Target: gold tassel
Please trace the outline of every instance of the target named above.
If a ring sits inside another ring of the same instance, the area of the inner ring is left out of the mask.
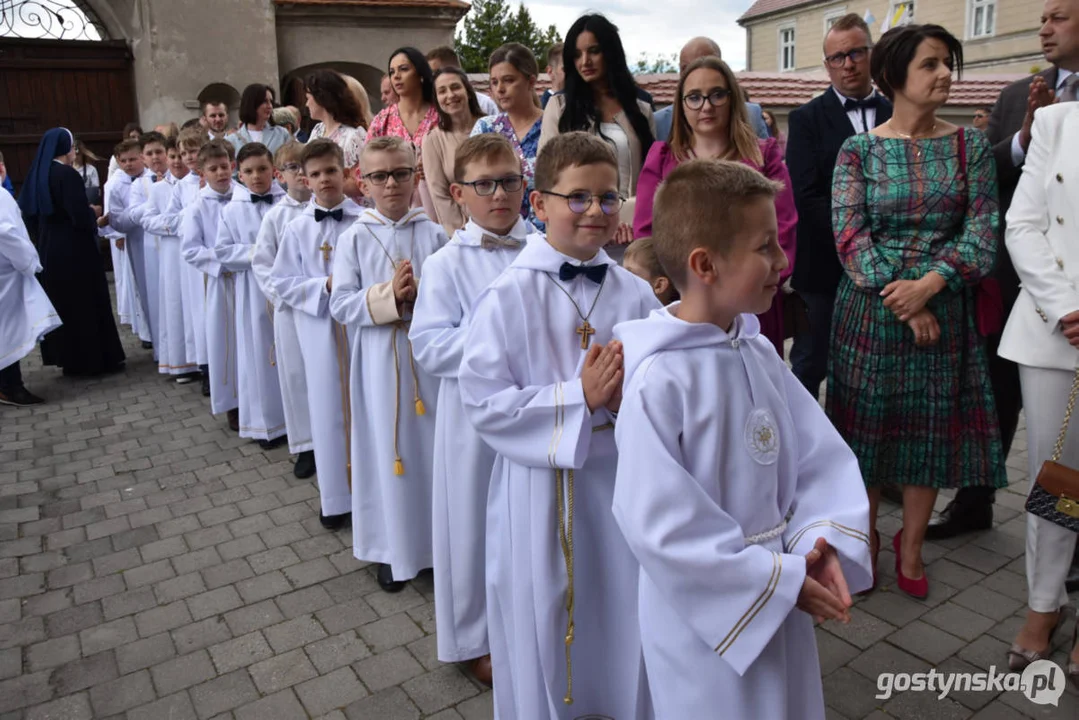
[[[402,459],[398,457],[395,461],[394,466],[394,472],[396,476],[404,476],[404,467]]]
[[[427,413],[422,399],[417,398],[415,401],[415,408],[417,416],[423,416]]]

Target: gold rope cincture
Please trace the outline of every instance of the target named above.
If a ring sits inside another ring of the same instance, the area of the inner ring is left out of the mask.
[[[399,330],[409,327],[407,323],[402,320],[394,324],[391,336],[391,342],[394,358],[395,382],[395,403],[393,440],[394,458],[394,475],[399,476],[404,476],[404,463],[399,451],[400,397],[400,362],[397,338]],[[420,395],[418,374],[416,369],[411,340],[408,341],[410,366],[414,387],[414,407],[417,415],[422,416],[426,414],[425,406]],[[390,263],[392,269],[395,273],[398,264],[379,239],[366,224],[360,223],[372,238],[380,247]],[[414,253],[414,224],[410,224],[410,246],[409,261],[412,261]],[[396,229],[395,225],[393,229],[396,234]]]
[[[352,487],[351,478],[351,439],[350,434],[351,428],[350,385],[350,353],[348,345],[347,327],[331,320],[334,330],[341,392],[344,427],[346,458],[346,475],[350,492]]]
[[[225,324],[225,368],[223,378],[223,385],[229,385],[229,367],[230,347],[229,338],[235,331],[234,321],[235,305],[235,287],[234,282],[230,282],[233,278],[233,273],[228,271],[223,271],[222,275]],[[234,397],[236,397],[238,392],[238,383],[234,383]],[[230,293],[232,297],[232,306],[230,311],[229,302]],[[232,331],[230,334],[230,327]]]
[[[569,299],[583,324],[575,330],[575,334],[581,335],[581,349],[586,350],[590,347],[591,337],[595,332],[594,327],[590,325],[589,320],[597,305],[600,296],[605,285],[605,282],[610,273],[606,274],[600,284],[595,297],[587,315],[582,314],[579,306],[573,298],[569,291],[564,288],[549,272],[544,273],[555,286],[559,288]]]
[[[567,687],[564,702],[568,705],[573,703],[572,682],[572,646],[575,634],[574,613],[575,609],[573,520],[575,499],[574,480],[574,470],[565,471],[566,487],[563,486],[564,476],[563,469],[555,467],[555,490],[556,508],[558,515],[558,535],[567,576],[567,587],[565,603],[567,614],[567,628],[564,640],[566,657]],[[549,463],[554,467],[558,444],[560,443],[564,426],[564,392],[561,382],[555,387],[555,415],[554,432],[549,450]]]
[[[269,362],[271,367],[276,367],[276,343],[275,339],[272,339],[269,354]],[[268,300],[266,300],[267,313],[270,320],[271,328],[273,327],[274,319],[274,311],[273,304]]]

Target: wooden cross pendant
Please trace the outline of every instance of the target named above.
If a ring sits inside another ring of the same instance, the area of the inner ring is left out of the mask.
[[[326,241],[318,249],[322,254],[324,262],[329,262],[329,256],[333,249]]]
[[[586,319],[581,326],[576,329],[576,333],[581,336],[581,349],[588,349],[590,344],[591,336],[595,334],[595,330]]]

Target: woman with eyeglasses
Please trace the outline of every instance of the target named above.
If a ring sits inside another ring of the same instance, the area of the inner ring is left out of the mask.
[[[507,43],[492,53],[489,63],[491,92],[502,111],[500,114],[481,118],[473,129],[472,134],[495,133],[500,134],[508,140],[522,159],[522,170],[527,182],[527,188],[522,201],[521,215],[539,229],[543,230],[543,224],[536,218],[532,210],[529,197],[534,185],[533,178],[542,127],[543,111],[535,91],[535,85],[539,72],[538,64],[531,50],[518,43]]]
[[[776,199],[779,242],[789,260],[789,266],[780,277],[785,283],[794,267],[797,217],[789,175],[776,139],[759,140],[749,122],[743,94],[732,71],[721,59],[709,56],[698,59],[689,65],[681,75],[673,111],[672,134],[669,142],[657,142],[652,146],[640,175],[634,221],[634,237],[649,237],[652,232],[653,204],[656,190],[665,177],[682,162],[698,157],[742,162],[785,186]],[[770,340],[782,358],[784,336],[782,294],[777,292],[771,310],[760,316],[761,333]]]
[[[628,200],[623,209],[624,220],[615,236],[614,247],[607,247],[610,255],[620,261],[624,246],[632,241],[632,208],[643,161],[655,139],[655,126],[651,106],[638,98],[638,88],[629,69],[617,27],[600,14],[587,14],[578,19],[567,32],[564,47],[565,88],[562,94],[553,96],[544,111],[539,149],[557,135],[573,131],[590,132],[607,141],[615,152],[619,171],[619,193]]]
[[[445,66],[433,74],[439,120],[438,125],[427,136],[422,147],[422,164],[426,171],[428,187],[437,217],[430,218],[442,225],[448,237],[452,237],[456,230],[463,227],[468,220],[464,208],[453,200],[450,194],[450,186],[454,179],[455,154],[458,146],[468,137],[482,114],[476,94],[466,74],[460,68]]]
[[[385,108],[376,115],[369,130],[369,137],[396,136],[412,144],[417,156],[416,183],[411,207],[423,207],[430,218],[436,219],[438,215],[426,182],[422,154],[423,143],[428,134],[438,126],[439,116],[435,98],[433,72],[424,54],[414,47],[404,47],[396,50],[391,54],[388,66],[388,74],[392,87],[398,98],[397,103]]]

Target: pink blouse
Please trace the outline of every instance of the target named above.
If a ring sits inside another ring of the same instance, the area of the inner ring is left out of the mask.
[[[788,259],[789,266],[780,277],[783,282],[793,273],[795,257],[797,216],[789,173],[776,139],[759,140],[763,161],[763,168],[750,161],[743,161],[770,179],[781,182],[784,187],[775,200],[778,226],[779,243]],[[651,147],[642,168],[638,182],[634,220],[634,238],[650,236],[652,231],[654,197],[660,183],[679,163],[668,142],[655,142]]]

